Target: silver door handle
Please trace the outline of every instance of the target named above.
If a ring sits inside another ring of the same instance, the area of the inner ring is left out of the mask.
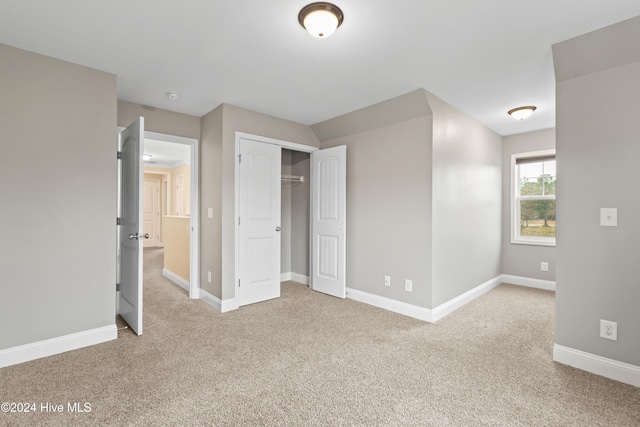
[[[134,240],[149,239],[149,233],[145,233],[144,235],[140,235],[139,233],[134,233],[136,234],[129,234],[129,236],[128,236],[130,240]]]
[[[280,226],[276,226],[275,231],[279,232],[280,230],[281,232],[281,227]]]

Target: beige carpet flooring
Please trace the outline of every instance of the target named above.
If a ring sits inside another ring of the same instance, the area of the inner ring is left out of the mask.
[[[552,362],[554,327],[554,293],[508,285],[500,286],[433,325],[352,301],[329,297],[292,282],[282,284],[282,298],[221,314],[201,301],[187,299],[186,292],[160,276],[161,250],[146,250],[144,336],[137,337],[128,329],[120,329],[118,340],[18,365],[0,369],[0,401],[49,403],[88,402],[92,406],[89,413],[0,414],[0,425],[120,425],[313,426],[353,425],[406,426],[640,426],[640,389]]]

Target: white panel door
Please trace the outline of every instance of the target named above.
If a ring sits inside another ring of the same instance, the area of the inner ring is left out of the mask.
[[[239,142],[239,249],[239,282],[237,290],[238,304],[240,306],[280,297],[280,228],[281,212],[280,189],[281,165],[281,147],[274,145],[241,138]]]
[[[311,153],[311,232],[312,236],[311,255],[311,285],[314,290],[341,298],[346,298],[346,145],[317,151]]]
[[[149,238],[144,240],[144,247],[154,247],[159,246],[160,242],[160,182],[157,180],[144,180],[143,189],[143,231],[145,235],[149,234]]]
[[[120,233],[121,255],[121,271],[119,305],[119,311],[121,316],[129,325],[136,334],[142,335],[143,262],[143,244],[144,234],[141,228],[143,223],[142,201],[143,193],[143,170],[141,166],[142,162],[144,133],[144,118],[142,116],[121,132],[122,152],[121,168],[122,172],[121,181],[121,220]]]

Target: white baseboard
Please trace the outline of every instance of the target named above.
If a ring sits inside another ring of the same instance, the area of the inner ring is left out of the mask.
[[[492,289],[502,283],[502,276],[498,276],[447,302],[433,309],[429,309],[391,299],[351,288],[347,288],[347,298],[371,305],[411,317],[428,322],[433,323],[456,310],[469,302]]]
[[[500,275],[444,303],[433,309],[433,322],[435,322],[475,299],[499,285],[503,282],[503,277]]]
[[[428,309],[381,296],[347,287],[346,290],[346,297],[350,299],[401,314],[428,322],[434,322],[432,310]]]
[[[117,339],[117,326],[111,325],[54,338],[0,350],[0,368],[17,364],[85,347]]]
[[[510,284],[528,287],[552,291],[556,291],[556,282],[554,281],[543,280],[511,275],[503,274],[502,277],[502,282]]]
[[[190,290],[190,285],[189,281],[176,274],[165,268],[163,270],[163,276],[170,280],[187,291],[188,293]]]
[[[310,282],[309,277],[304,275],[292,272],[287,272],[285,273],[281,273],[281,279],[280,277],[281,282],[288,281],[294,281],[305,285],[309,285]]]
[[[640,387],[640,367],[578,350],[571,348],[555,344],[553,350],[553,360],[588,372],[638,387]]]
[[[221,300],[206,291],[202,289],[200,289],[200,299],[204,302],[212,307],[218,311],[221,311]]]
[[[235,298],[231,298],[231,299],[222,300],[221,303],[221,313],[229,312],[230,311],[236,310],[240,307],[239,306]]]
[[[234,310],[239,308],[234,299],[221,300],[204,290],[200,288],[200,299],[204,302],[211,306],[222,313]]]

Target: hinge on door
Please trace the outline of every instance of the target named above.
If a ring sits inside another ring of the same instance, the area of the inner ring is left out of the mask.
[[[118,283],[116,283],[116,291],[118,292],[120,289],[120,284]]]
[[[122,159],[122,153],[123,152],[119,151],[117,153],[117,159]]]
[[[238,225],[242,224],[241,223],[240,217],[238,217]]]
[[[241,154],[238,154],[239,162],[240,164],[241,162]]]
[[[239,278],[238,280],[238,287],[242,286],[241,285],[241,282]]]
[[[117,217],[117,224],[118,226],[121,225],[121,218],[119,217]]]

